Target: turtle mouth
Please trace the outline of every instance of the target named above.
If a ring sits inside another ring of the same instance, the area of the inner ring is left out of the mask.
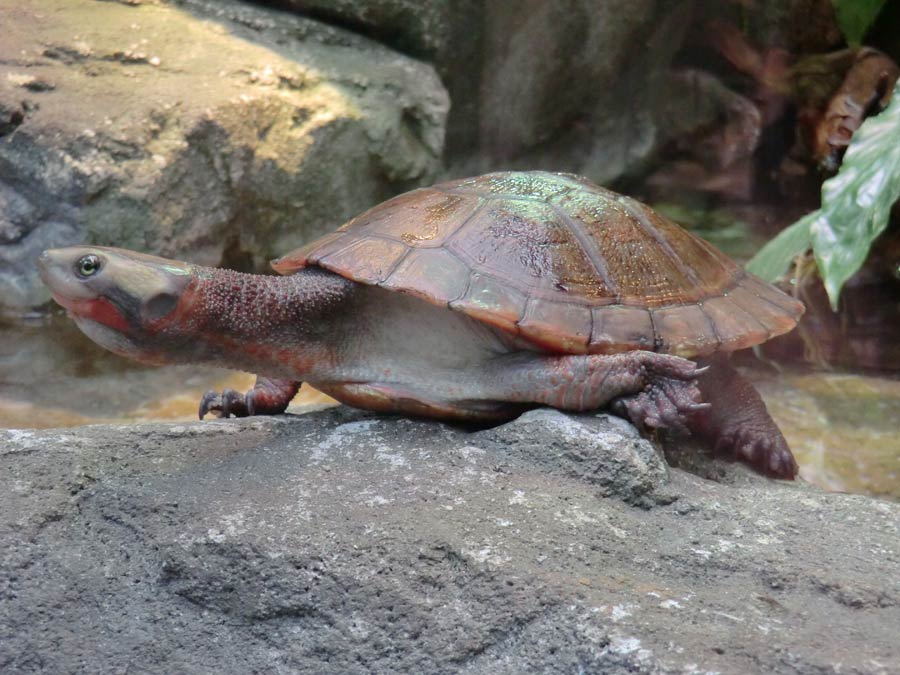
[[[132,358],[149,363],[156,363],[127,335],[111,327],[84,315],[71,315],[78,328],[90,339],[106,349],[121,356]]]
[[[51,291],[51,297],[56,303],[65,309],[68,317],[72,319],[90,319],[95,300],[81,300],[69,297],[56,292]]]
[[[79,315],[78,308],[79,301],[73,299],[55,292],[51,291],[51,296],[53,300],[67,311],[67,315],[71,318]]]
[[[68,316],[77,322],[86,321],[101,324],[112,330],[122,333],[131,333],[131,326],[119,308],[108,299],[102,296],[84,299],[76,299],[51,290],[51,296],[53,300],[65,309]]]

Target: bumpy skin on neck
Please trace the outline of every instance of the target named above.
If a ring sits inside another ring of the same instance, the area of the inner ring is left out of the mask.
[[[335,366],[334,336],[329,329],[330,319],[353,292],[354,283],[336,275],[317,269],[304,270],[288,277],[253,275],[212,268],[196,268],[195,281],[180,302],[172,321],[164,330],[174,338],[185,336],[191,346],[186,349],[184,344],[177,346],[172,355],[178,361],[203,361],[274,377],[301,379],[315,378]]]

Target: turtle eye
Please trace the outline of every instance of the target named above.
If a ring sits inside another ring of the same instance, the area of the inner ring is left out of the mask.
[[[76,270],[79,276],[86,278],[91,276],[98,272],[101,266],[101,261],[98,255],[88,254],[79,259],[76,264]]]

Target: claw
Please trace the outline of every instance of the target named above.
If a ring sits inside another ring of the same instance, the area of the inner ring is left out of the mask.
[[[248,416],[252,416],[256,415],[255,396],[255,390],[251,389],[245,394],[243,398],[246,409],[246,413]]]
[[[213,414],[217,416],[217,409],[221,411],[221,402],[216,402],[219,398],[219,394],[212,390],[207,390],[201,399],[199,406],[199,419],[203,420],[206,414],[213,412]]]
[[[209,389],[201,399],[199,410],[199,418],[203,420],[206,414],[211,414],[218,418],[243,417],[253,413],[248,413],[247,397],[233,389],[225,389],[220,394]],[[249,397],[252,406],[252,396]]]

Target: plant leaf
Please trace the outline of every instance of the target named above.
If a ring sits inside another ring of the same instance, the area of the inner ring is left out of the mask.
[[[847,41],[850,46],[860,46],[863,38],[876,19],[886,0],[831,0],[836,12],[838,23]]]
[[[822,184],[822,207],[798,222],[809,220],[808,225],[815,257],[833,308],[836,309],[841,289],[846,281],[861,267],[867,256],[872,243],[887,226],[892,206],[900,196],[900,81],[894,88],[891,103],[881,114],[868,118],[854,134],[837,175]]]
[[[795,257],[810,248],[810,224],[818,212],[813,212],[805,216],[782,231],[759,250],[747,264],[745,269],[771,283],[786,271]]]

